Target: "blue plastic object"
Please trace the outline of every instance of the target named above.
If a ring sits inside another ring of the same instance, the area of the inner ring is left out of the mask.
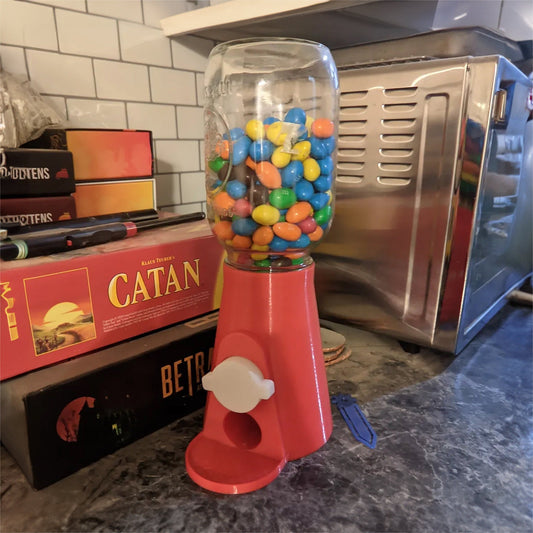
[[[357,440],[373,450],[376,446],[377,442],[377,436],[373,429],[358,405],[355,399],[349,395],[343,394],[339,394],[331,397],[332,403],[336,405],[351,432]]]

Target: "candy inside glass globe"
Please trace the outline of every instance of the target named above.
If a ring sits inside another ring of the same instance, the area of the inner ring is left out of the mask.
[[[317,43],[292,39],[256,39],[228,42],[213,48],[206,72],[205,103],[205,136],[207,215],[213,231],[227,251],[227,262],[239,268],[271,271],[303,268],[311,263],[310,250],[324,238],[331,224],[334,210],[334,183],[337,117],[338,84],[335,66],[328,49]]]

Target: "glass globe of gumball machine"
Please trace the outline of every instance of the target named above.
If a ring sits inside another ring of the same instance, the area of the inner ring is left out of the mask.
[[[232,41],[216,46],[210,54],[205,76],[206,179],[208,221],[227,253],[223,271],[223,290],[211,369],[201,382],[208,392],[202,431],[191,441],[186,452],[186,468],[193,481],[207,489],[221,493],[244,493],[259,489],[275,479],[288,461],[311,454],[326,443],[333,429],[314,285],[314,266],[310,251],[323,239],[331,224],[334,207],[334,179],[338,97],[337,69],[327,47],[311,41],[277,38]]]

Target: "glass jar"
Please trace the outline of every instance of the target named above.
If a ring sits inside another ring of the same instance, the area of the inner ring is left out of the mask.
[[[205,139],[207,206],[207,216],[213,231],[227,251],[227,260],[230,265],[250,270],[273,271],[298,269],[311,264],[310,250],[324,238],[331,224],[334,210],[335,154],[338,117],[338,80],[336,67],[328,48],[318,43],[297,39],[268,38],[232,41],[216,46],[210,54],[205,76]]]

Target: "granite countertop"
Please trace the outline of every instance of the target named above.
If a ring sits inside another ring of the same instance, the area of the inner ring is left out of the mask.
[[[395,340],[345,325],[326,323],[344,335],[353,354],[348,359],[327,368],[330,393],[352,394],[358,401],[377,434],[377,446],[373,450],[355,440],[336,408],[332,407],[334,426],[331,438],[317,453],[289,463],[270,485],[253,493],[234,496],[211,493],[195,485],[186,474],[183,457],[188,443],[202,428],[202,411],[192,414],[110,455],[43,490],[34,491],[4,448],[1,452],[1,532],[118,531],[253,532],[499,532],[525,533],[533,530],[532,506],[533,496],[533,430],[532,395],[533,388],[532,313],[530,308],[507,305],[458,357],[425,349],[416,354],[405,353]]]

